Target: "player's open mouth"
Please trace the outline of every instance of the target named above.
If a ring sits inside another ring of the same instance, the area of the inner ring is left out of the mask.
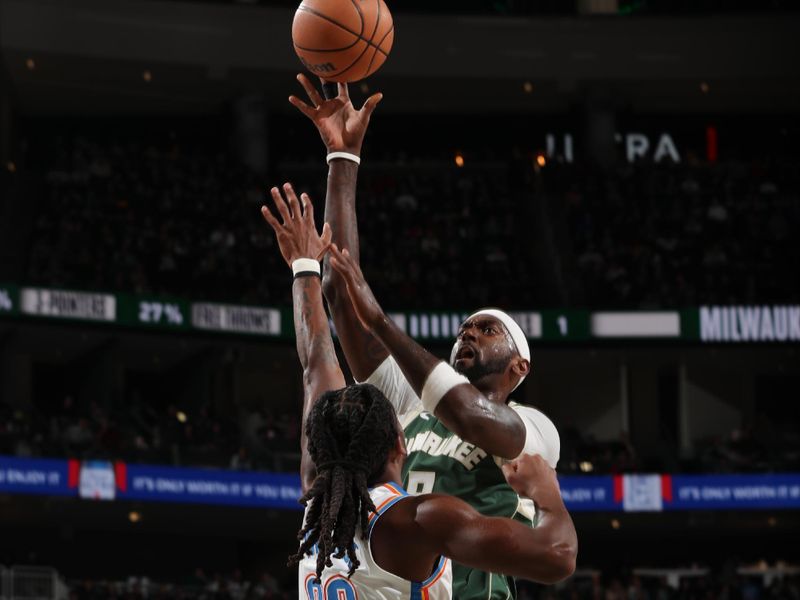
[[[474,358],[476,354],[475,350],[471,346],[464,346],[460,347],[456,355],[456,360]]]

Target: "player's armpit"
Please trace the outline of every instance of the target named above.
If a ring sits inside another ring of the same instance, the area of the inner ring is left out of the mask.
[[[549,512],[535,529],[510,519],[484,516],[458,498],[440,495],[419,496],[415,520],[416,533],[431,550],[442,554],[461,564],[486,571],[502,573],[547,584],[557,583],[574,573],[577,552],[577,537],[569,514],[563,507]]]

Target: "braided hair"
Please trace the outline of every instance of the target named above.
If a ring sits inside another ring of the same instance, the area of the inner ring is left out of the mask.
[[[317,546],[316,583],[326,566],[332,566],[331,555],[336,558],[348,557],[350,566],[348,577],[352,575],[360,563],[356,557],[354,540],[357,524],[366,536],[369,512],[376,510],[369,493],[369,488],[382,473],[399,431],[393,407],[381,391],[369,384],[358,384],[324,393],[313,406],[307,419],[306,430],[309,453],[316,467],[317,475],[311,488],[299,501],[308,507],[306,520],[297,537],[301,542],[297,553],[289,557],[289,566],[296,565]]]

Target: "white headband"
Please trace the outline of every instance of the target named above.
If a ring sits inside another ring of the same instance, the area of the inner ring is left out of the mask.
[[[474,313],[466,319],[469,320],[481,315],[485,315],[493,317],[502,322],[512,339],[517,351],[521,357],[530,362],[530,350],[526,335],[516,321],[508,314],[498,309],[488,309],[482,309]],[[515,389],[521,384],[525,377],[524,375],[513,389]]]

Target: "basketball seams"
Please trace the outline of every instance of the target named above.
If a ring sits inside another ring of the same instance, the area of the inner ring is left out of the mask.
[[[380,23],[381,17],[381,8],[382,0],[376,0],[376,5],[377,7],[375,25],[373,31],[370,37],[370,40],[374,40],[377,31]],[[363,28],[363,17],[362,19],[362,30]],[[380,44],[377,45],[380,47]],[[353,0],[354,2],[357,0]]]
[[[371,72],[372,66],[379,50],[384,54],[384,56],[388,57],[388,54],[381,49],[383,43],[386,39],[394,30],[394,24],[384,35],[381,39],[377,46],[367,69],[368,74]]]
[[[363,37],[365,22],[364,15],[361,9],[356,0],[350,0],[356,10],[359,16],[361,25],[360,24],[361,30],[358,36]]]
[[[355,60],[349,65],[343,69],[337,72],[330,75],[329,77],[337,77],[348,71],[360,61],[369,49],[370,45],[368,44]]]
[[[352,44],[338,48],[333,48],[321,49],[304,47],[299,45],[295,43],[294,46],[298,49],[309,52],[320,53],[333,52],[337,52],[350,49],[356,45],[360,41],[366,41],[359,37],[358,36]]]
[[[368,40],[348,27],[322,13],[303,5],[300,5],[297,10],[300,11],[307,12],[325,20],[358,37],[358,39],[367,43],[368,45],[378,49],[383,54],[387,57],[389,55],[378,46],[376,46],[372,40]],[[363,31],[363,18],[362,20],[362,33]],[[319,51],[317,50],[308,50],[311,51]]]

